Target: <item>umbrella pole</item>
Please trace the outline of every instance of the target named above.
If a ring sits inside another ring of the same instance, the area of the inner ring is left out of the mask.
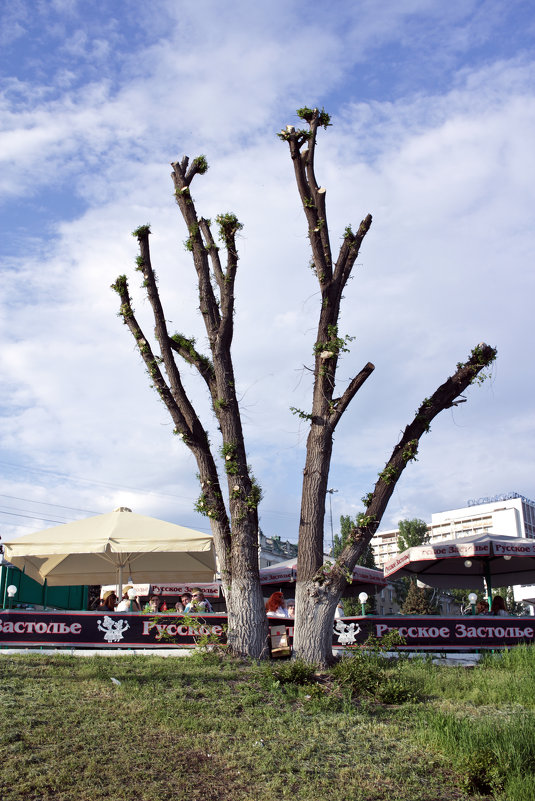
[[[118,602],[121,601],[122,597],[123,574],[123,565],[119,563],[118,574]]]
[[[485,584],[486,586],[488,604],[490,609],[492,605],[492,584],[490,566],[490,562],[488,559],[484,559]]]

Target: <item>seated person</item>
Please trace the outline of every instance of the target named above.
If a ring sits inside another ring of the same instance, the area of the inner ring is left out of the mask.
[[[272,593],[265,606],[266,613],[271,616],[288,618],[288,612],[285,603],[283,593],[279,591]]]
[[[190,603],[188,603],[184,610],[184,614],[193,613],[213,613],[213,609],[209,601],[205,597],[202,591],[198,588],[192,588],[192,599]]]
[[[153,595],[148,602],[144,607],[143,611],[146,613],[158,613],[159,609],[159,599],[157,595]]]
[[[288,617],[293,618],[295,618],[295,602],[293,601],[289,601],[287,606],[288,616]]]
[[[116,594],[112,591],[106,591],[103,595],[101,600],[96,608],[97,611],[110,612],[115,611],[115,607],[117,603],[117,598]]]
[[[487,601],[485,600],[479,600],[476,606],[475,614],[478,615],[488,615],[489,613],[489,606]]]
[[[508,615],[504,599],[501,595],[496,595],[493,599],[490,614],[503,617]]]
[[[181,601],[177,601],[175,604],[175,611],[181,614],[184,613],[185,607],[184,603]]]
[[[129,596],[129,592],[134,589],[132,585],[128,585],[123,588],[123,594],[121,600],[117,606],[115,611],[120,612],[140,612],[141,608],[138,597],[130,598]]]

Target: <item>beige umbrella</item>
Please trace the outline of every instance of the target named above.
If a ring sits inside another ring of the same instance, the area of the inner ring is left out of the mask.
[[[42,584],[46,578],[48,586],[92,584],[99,585],[117,582],[121,593],[124,572],[138,582],[213,582],[216,570],[215,555],[212,536],[181,526],[133,513],[124,506],[110,513],[43,530],[4,544],[5,559]]]

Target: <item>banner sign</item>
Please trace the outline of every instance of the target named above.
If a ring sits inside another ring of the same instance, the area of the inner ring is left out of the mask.
[[[176,647],[193,646],[202,635],[214,635],[224,640],[227,615],[188,615],[187,621],[195,620],[195,625],[186,625],[182,616],[165,614],[149,615],[126,613],[79,612],[72,613],[38,612],[2,610],[0,614],[0,646],[48,646],[93,647],[101,648],[112,647]]]
[[[220,584],[216,582],[211,583],[183,584],[172,583],[161,584],[150,584],[150,595],[179,596],[186,592],[191,593],[192,589],[196,588],[202,591],[206,598],[211,599],[218,599],[220,595]]]
[[[180,597],[185,591],[191,593],[193,588],[201,589],[206,597],[212,599],[218,599],[220,595],[220,585],[217,581],[210,583],[199,583],[195,584],[173,583],[141,584],[135,583],[132,585],[137,597],[149,597],[153,595],[174,596]],[[109,590],[116,591],[116,585],[102,585],[101,592]]]
[[[65,646],[73,647],[120,648],[190,647],[195,645],[200,637],[214,635],[224,641],[228,616],[221,614],[189,615],[185,621],[183,616],[175,614],[155,614],[84,612],[46,612],[10,610],[0,610],[0,647]],[[434,616],[365,616],[339,619],[334,620],[332,645],[334,649],[349,649],[362,646],[370,635],[380,639],[392,631],[398,631],[407,643],[401,648],[443,651],[506,647],[521,643],[533,644],[535,640],[535,618],[513,617],[470,616],[453,618]],[[270,624],[285,627],[290,645],[293,639],[293,619],[269,618]]]
[[[401,648],[408,649],[451,650],[460,651],[470,649],[492,648],[510,646],[523,643],[533,644],[535,636],[535,618],[476,616],[455,617],[425,616],[367,616],[363,617],[336,619],[334,625],[333,648],[348,648],[362,646],[369,635],[379,639],[393,631],[397,631],[407,643]]]

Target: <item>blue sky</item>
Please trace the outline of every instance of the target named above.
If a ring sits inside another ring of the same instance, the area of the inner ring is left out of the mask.
[[[110,285],[121,272],[129,274],[137,312],[148,331],[153,326],[132,266],[137,252],[130,231],[150,220],[154,260],[167,313],[176,329],[203,339],[191,266],[182,244],[186,235],[173,202],[169,163],[182,155],[206,154],[211,170],[193,185],[198,209],[205,217],[233,209],[243,223],[234,351],[250,460],[265,492],[260,521],[265,533],[296,539],[306,428],[288,409],[309,407],[309,377],[318,292],[309,269],[305,226],[285,145],[274,136],[302,105],[326,107],[334,125],[318,139],[317,175],[328,191],[328,217],[334,246],[345,227],[371,212],[374,219],[347,295],[340,327],[356,339],[340,366],[341,387],[370,359],[377,370],[352,405],[338,431],[330,479],[335,523],[340,514],[355,515],[412,412],[481,340],[496,346],[500,355],[489,382],[469,390],[467,403],[443,414],[399,484],[381,527],[463,505],[469,499],[514,490],[533,498],[535,438],[533,343],[535,163],[534,10],[531,2],[407,0],[377,2],[168,2],[48,0],[5,0],[0,3],[0,160],[1,309],[0,532],[4,540],[48,525],[125,505],[141,513],[205,529],[207,521],[192,510],[197,491],[193,459],[171,434],[170,420],[152,392],[126,329],[121,325]],[[208,404],[201,387],[188,375],[190,390],[211,429]]]

